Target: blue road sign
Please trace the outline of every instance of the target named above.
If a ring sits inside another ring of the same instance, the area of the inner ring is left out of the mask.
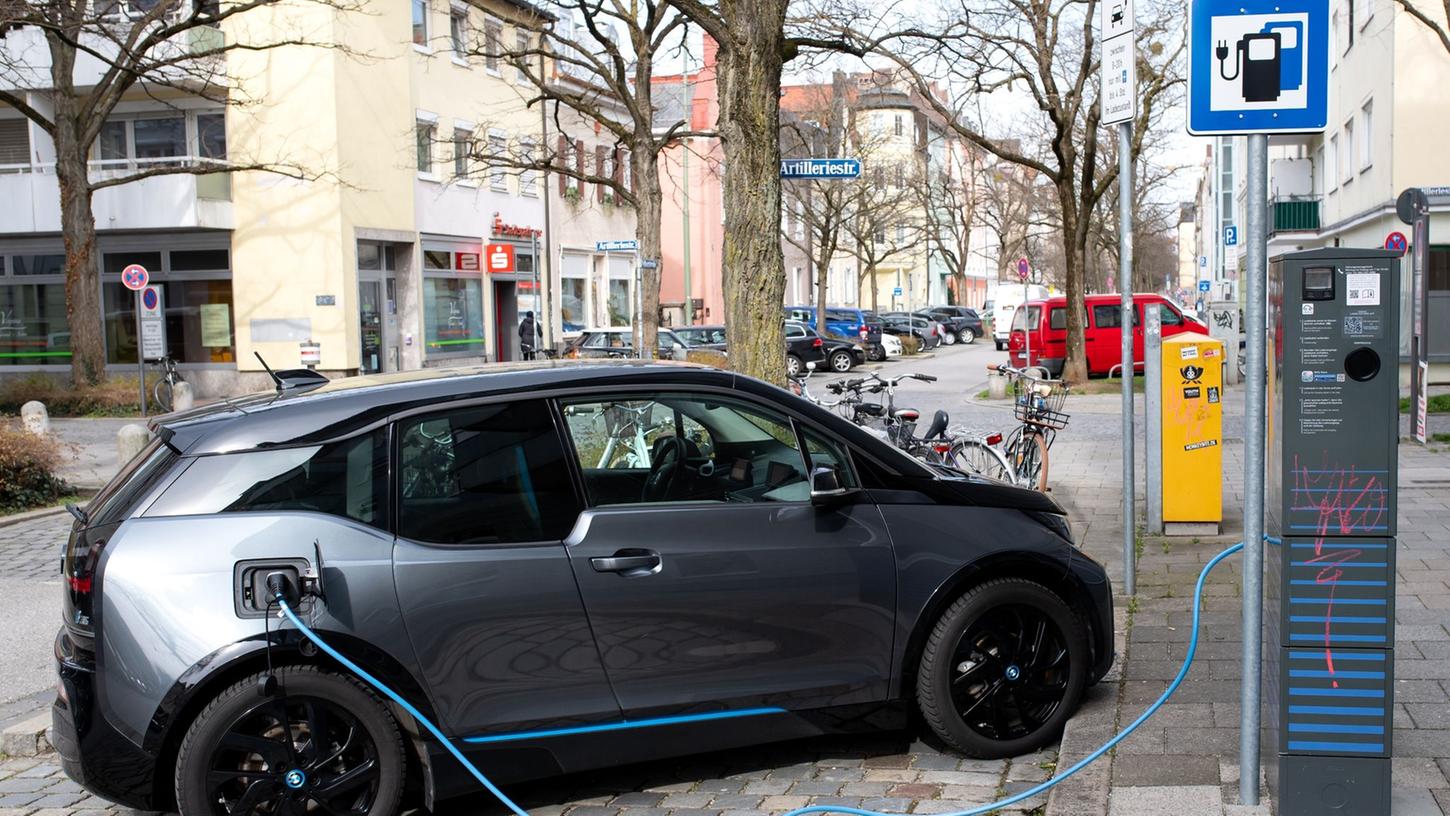
[[[1223,228],[1223,238],[1225,246],[1236,246],[1238,242],[1237,239],[1237,226],[1229,225]]]
[[[1201,292],[1206,293],[1210,291],[1211,286],[1211,282],[1207,280],[1200,280],[1198,283],[1198,290]]]
[[[780,178],[785,179],[851,179],[859,177],[861,168],[860,160],[852,158],[831,158],[827,159],[783,159],[780,163]]]
[[[1190,43],[1187,129],[1193,135],[1323,131],[1326,125],[1330,32],[1329,0],[1192,0],[1190,15]]]
[[[899,297],[903,296],[904,292],[903,287],[895,287],[893,290],[893,297]]]

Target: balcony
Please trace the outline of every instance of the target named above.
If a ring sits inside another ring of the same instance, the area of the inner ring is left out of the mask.
[[[1300,232],[1317,232],[1320,228],[1320,198],[1316,196],[1288,196],[1271,199],[1272,219],[1270,230],[1270,235]]]
[[[97,229],[175,229],[198,228],[229,229],[233,228],[233,211],[230,199],[230,177],[224,173],[198,175],[190,174],[160,175],[97,191],[92,200]],[[61,231],[59,188],[53,164],[36,163],[21,165],[0,165],[0,200],[8,203],[0,208],[0,234],[52,233]],[[167,159],[91,163],[93,179],[145,169],[146,164],[164,163],[195,166],[210,160],[193,157],[176,157]]]

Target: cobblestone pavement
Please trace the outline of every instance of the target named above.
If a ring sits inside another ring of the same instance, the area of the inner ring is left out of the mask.
[[[813,804],[845,804],[902,813],[937,813],[960,810],[1027,787],[1098,746],[1160,694],[1184,655],[1192,584],[1202,564],[1233,540],[1241,527],[1241,418],[1232,412],[1225,422],[1225,535],[1214,539],[1144,539],[1141,544],[1137,603],[1118,599],[1120,661],[1105,682],[1094,688],[1057,749],[1009,761],[964,760],[904,734],[806,740],[573,776],[510,789],[521,805],[540,816],[745,816]],[[1224,562],[1209,581],[1199,655],[1189,679],[1171,703],[1115,751],[1052,793],[1004,812],[1045,812],[1051,816],[1232,815],[1266,814],[1268,809],[1237,806],[1239,603],[1237,558]],[[1450,527],[1450,457],[1402,445],[1401,542],[1395,738],[1396,816],[1439,814],[1450,805],[1450,716],[1450,631]],[[1072,397],[1073,422],[1051,451],[1052,492],[1068,509],[1085,550],[1106,564],[1117,583],[1122,569],[1121,467],[1117,397]],[[902,392],[904,406],[951,411],[954,422],[999,430],[1008,424],[1001,406],[975,402],[985,364],[1001,357],[980,347],[940,352],[934,359],[888,369],[892,374],[912,370],[943,376],[940,382]],[[51,758],[0,760],[0,816],[70,816],[128,813],[87,795],[63,777]],[[54,556],[67,522],[64,517],[0,530],[0,574],[31,583],[54,574]],[[476,798],[448,804],[446,816],[501,812],[495,803]],[[5,585],[0,584],[0,614],[5,614]],[[1232,393],[1225,402],[1231,412],[1239,401]],[[48,661],[50,631],[46,631],[43,650]],[[1136,449],[1142,455],[1141,423]]]

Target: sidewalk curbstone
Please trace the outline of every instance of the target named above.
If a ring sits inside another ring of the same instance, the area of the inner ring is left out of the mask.
[[[33,757],[50,752],[51,746],[47,733],[51,723],[50,711],[45,710],[27,719],[5,728],[0,734],[0,754],[16,757]]]

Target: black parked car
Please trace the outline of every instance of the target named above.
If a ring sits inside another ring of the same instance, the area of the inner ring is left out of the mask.
[[[806,364],[811,363],[823,364],[826,360],[825,341],[806,324],[793,321],[785,321],[784,328],[786,347],[786,367],[787,375],[793,377],[799,376],[806,371]]]
[[[829,336],[824,336],[809,326],[805,326],[807,333],[821,338],[823,342],[822,349],[827,367],[834,372],[841,373],[849,372],[852,368],[867,361],[868,354],[861,344],[855,343]]]
[[[690,325],[673,327],[674,334],[691,348],[704,348],[724,351],[727,345],[726,332],[726,327],[722,325]]]
[[[954,332],[957,342],[969,344],[986,333],[982,320],[976,311],[968,307],[947,305],[927,308],[924,314],[947,326]]]
[[[130,807],[188,814],[347,813],[383,816],[476,790],[476,783],[404,708],[389,704],[277,616],[271,582],[290,583],[299,615],[335,648],[403,696],[498,783],[785,739],[921,723],[945,744],[971,756],[1000,757],[1035,750],[1057,739],[1087,685],[1101,678],[1115,659],[1110,587],[1104,568],[1073,546],[1062,509],[1048,495],[925,465],[830,412],[767,383],[712,368],[641,362],[545,361],[319,382],[308,372],[279,372],[279,389],[152,420],[155,440],[77,514],[63,557],[63,623],[54,646],[59,674],[52,738],[66,773],[89,790]]]

